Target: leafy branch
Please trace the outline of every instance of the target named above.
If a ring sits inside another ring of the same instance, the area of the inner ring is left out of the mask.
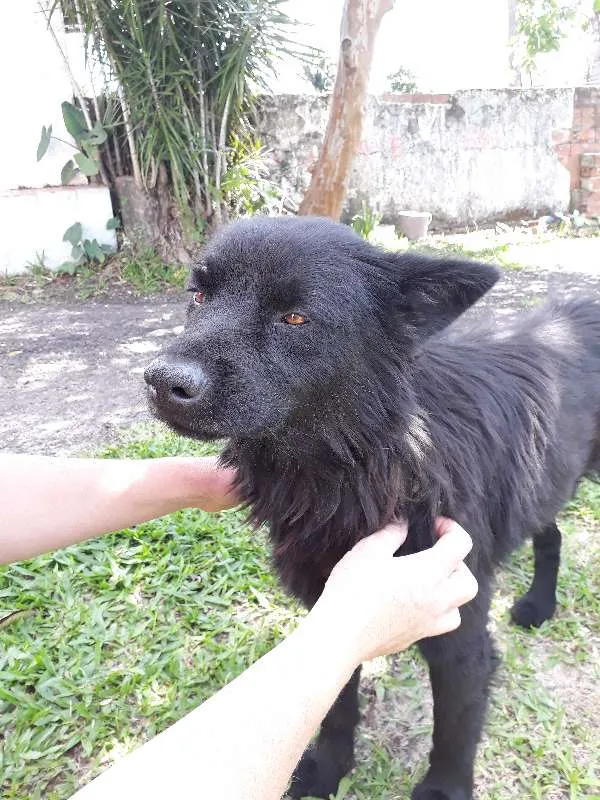
[[[65,143],[77,151],[73,158],[66,162],[61,171],[61,183],[66,186],[79,172],[89,178],[99,174],[102,167],[99,147],[106,142],[109,133],[98,119],[89,129],[82,111],[70,102],[64,101],[62,105],[62,113],[65,127],[76,143],[76,145],[52,135],[52,125],[42,127],[40,139],[37,150],[37,160],[40,161],[46,153],[52,139]]]

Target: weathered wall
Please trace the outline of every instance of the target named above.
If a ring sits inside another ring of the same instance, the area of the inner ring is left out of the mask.
[[[573,124],[573,89],[546,90],[484,90],[460,92],[454,95],[401,95],[370,99],[361,148],[353,168],[346,211],[349,215],[360,208],[363,200],[384,214],[384,221],[393,222],[395,212],[402,209],[431,210],[436,225],[457,226],[521,215],[533,216],[552,210],[567,210],[570,202],[570,176],[555,149],[557,131],[570,131]],[[273,177],[296,202],[307,186],[327,121],[328,99],[285,95],[263,100],[259,126],[263,143],[272,151]]]
[[[113,214],[109,191],[105,186],[83,185],[61,187],[47,187],[43,189],[28,189],[0,191],[0,218],[3,232],[0,238],[0,275],[23,272],[27,265],[43,263],[46,267],[54,267],[71,260],[71,245],[63,240],[62,235],[76,220],[82,223],[85,238],[95,239],[100,243],[116,248],[115,231],[106,229],[106,222]]]
[[[600,87],[582,87],[575,90],[574,101],[574,115],[572,128],[567,131],[558,131],[554,133],[556,151],[562,163],[569,170],[571,186],[571,206],[590,216],[600,216]]]

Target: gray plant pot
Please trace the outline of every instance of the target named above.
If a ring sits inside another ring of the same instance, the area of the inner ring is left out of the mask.
[[[396,225],[396,231],[398,235],[402,234],[410,240],[418,240],[426,237],[429,226],[432,220],[432,214],[429,212],[406,210],[397,213],[398,221]]]

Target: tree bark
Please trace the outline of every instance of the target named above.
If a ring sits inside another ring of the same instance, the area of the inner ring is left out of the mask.
[[[310,184],[299,210],[299,214],[324,216],[339,220],[342,211],[352,164],[359,147],[363,126],[364,110],[376,36],[383,16],[393,8],[394,0],[345,0],[341,28],[341,42],[336,79],[325,136],[317,162],[313,170]]]

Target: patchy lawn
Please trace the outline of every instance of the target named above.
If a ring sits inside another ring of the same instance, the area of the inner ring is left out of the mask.
[[[214,515],[185,511],[155,522],[4,569],[0,574],[0,690],[0,795],[7,800],[67,798],[80,785],[123,754],[183,715],[268,650],[290,629],[298,610],[278,589],[270,569],[265,537],[248,529],[237,511]],[[512,598],[526,588],[531,572],[530,546],[514,556],[500,580],[492,621],[504,658],[497,679],[487,733],[477,764],[479,800],[600,798],[600,488],[585,483],[561,523],[566,534],[560,585],[560,609],[555,619],[533,634],[516,630],[506,621]],[[346,800],[403,800],[424,768],[430,733],[430,699],[422,662],[414,652],[369,663],[362,691],[364,716],[359,743],[359,765],[344,786]],[[208,450],[170,436],[138,435],[110,450],[105,455],[137,457]]]
[[[102,264],[85,262],[73,267],[73,271],[51,270],[43,263],[29,264],[23,274],[0,276],[0,302],[19,303],[37,303],[40,299],[77,302],[94,297],[104,297],[133,298],[141,296],[178,292],[185,286],[189,272],[187,267],[176,263],[165,264],[151,247],[134,249],[126,247]]]

